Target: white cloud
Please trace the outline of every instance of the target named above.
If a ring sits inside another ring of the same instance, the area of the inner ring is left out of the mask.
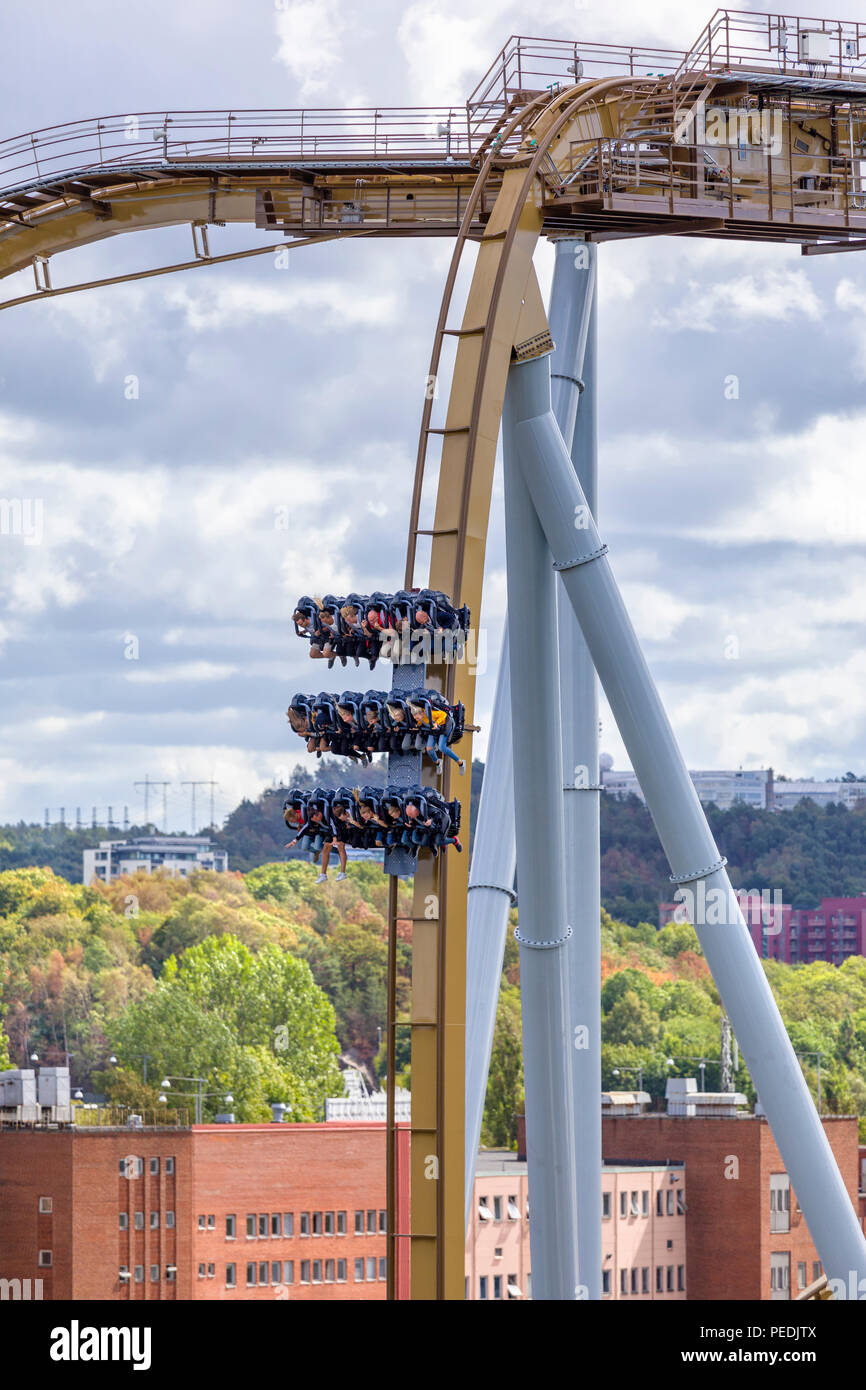
[[[673,308],[657,310],[654,319],[656,326],[682,330],[713,332],[734,322],[748,320],[786,322],[799,316],[815,322],[823,316],[823,306],[803,270],[767,270],[754,274],[749,274],[707,286],[693,279],[688,282],[686,296]]]
[[[305,332],[323,333],[342,328],[361,326],[383,326],[397,322],[399,301],[395,290],[383,289],[377,291],[367,284],[363,293],[346,280],[296,280],[289,283],[284,278],[267,284],[242,281],[221,283],[204,289],[178,283],[166,292],[165,301],[168,308],[181,311],[186,326],[194,332],[212,331],[262,318],[276,318],[288,323],[293,316],[303,316]],[[291,275],[289,271],[280,273],[283,277]]]

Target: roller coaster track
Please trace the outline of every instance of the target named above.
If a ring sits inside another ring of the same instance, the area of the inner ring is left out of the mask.
[[[480,621],[485,546],[496,452],[507,373],[512,360],[549,352],[553,346],[531,259],[544,221],[538,184],[551,165],[550,150],[579,112],[597,99],[622,88],[651,87],[645,80],[619,77],[570,88],[544,101],[535,99],[513,115],[503,133],[504,139],[521,125],[526,131],[519,151],[511,159],[481,241],[460,329],[446,324],[474,209],[496,162],[495,146],[488,151],[466,208],[447,277],[431,355],[429,380],[437,380],[446,336],[457,337],[457,350],[444,428],[431,427],[433,395],[429,389],[424,402],[407,544],[406,586],[413,584],[419,535],[431,536],[429,585],[469,605],[475,625]],[[412,1209],[412,1298],[463,1298],[463,1131],[467,859],[440,858],[417,863],[413,915],[412,1108],[411,1171]],[[476,680],[468,664],[452,663],[428,669],[428,683],[444,691],[451,702],[462,701],[472,723]],[[429,444],[434,433],[442,438],[435,518],[430,530],[419,525]],[[435,961],[436,1000],[431,999],[430,972],[417,969],[421,962]],[[443,773],[445,796],[452,796],[450,762]],[[438,1182],[430,1182],[430,1156],[437,1158]],[[468,821],[468,786],[460,799]],[[471,768],[471,744],[463,754]],[[430,903],[439,909],[431,921]]]

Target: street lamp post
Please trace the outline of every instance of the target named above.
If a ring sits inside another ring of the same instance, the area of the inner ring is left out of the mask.
[[[643,1079],[644,1069],[643,1064],[634,1067],[628,1066],[617,1067],[612,1069],[612,1076],[619,1076],[622,1071],[632,1072],[636,1072],[638,1076],[638,1091],[643,1091]]]

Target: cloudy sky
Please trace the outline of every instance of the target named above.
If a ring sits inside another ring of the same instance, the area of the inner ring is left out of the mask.
[[[43,499],[42,543],[0,535],[0,820],[41,820],[44,808],[128,806],[140,819],[142,778],[170,780],[169,826],[189,827],[189,796],[181,781],[216,779],[218,814],[284,775],[299,757],[283,716],[291,692],[319,685],[288,620],[297,593],[400,584],[419,414],[449,243],[418,240],[307,248],[279,273],[270,257],[18,307],[0,314],[0,496]],[[655,239],[603,246],[600,255],[600,518],[616,571],[690,767],[772,766],[793,776],[866,771],[866,505],[866,283],[859,255],[802,259],[798,248]],[[97,114],[169,109],[460,103],[511,32],[687,48],[712,11],[689,0],[511,4],[486,0],[383,0],[364,8],[345,0],[152,0],[145,13],[107,0],[36,0],[0,16],[4,68],[0,137]],[[54,259],[55,284],[190,258],[189,228],[122,236]],[[489,547],[485,613],[491,669],[479,683],[479,723],[487,724],[504,604],[501,498],[497,490]],[[249,227],[210,230],[212,253],[254,245],[264,235]],[[628,761],[606,711],[602,744],[621,768]],[[0,285],[3,299],[31,289],[28,271]],[[543,287],[551,280],[552,250],[542,243],[536,261]],[[735,374],[739,398],[724,389]]]

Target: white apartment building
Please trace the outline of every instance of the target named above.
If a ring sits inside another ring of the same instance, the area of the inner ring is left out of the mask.
[[[142,871],[162,870],[174,876],[186,876],[198,870],[228,871],[227,853],[217,847],[206,837],[149,836],[117,841],[101,841],[98,848],[83,851],[83,883],[90,884],[95,879],[107,883],[120,876]]]

